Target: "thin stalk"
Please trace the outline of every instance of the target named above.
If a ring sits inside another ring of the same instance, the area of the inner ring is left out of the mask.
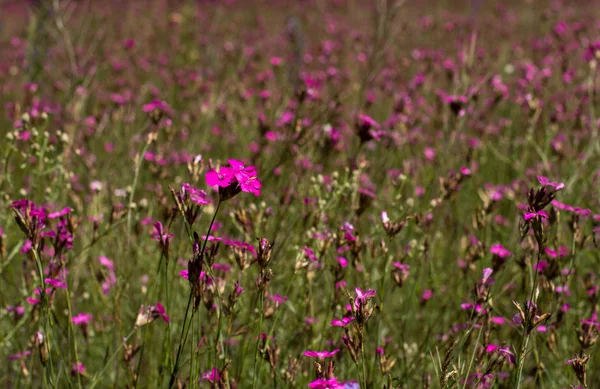
[[[129,246],[131,235],[132,211],[132,206],[135,193],[138,182],[140,172],[143,160],[143,157],[152,142],[149,139],[145,144],[140,154],[138,154],[136,164],[133,183],[131,191],[128,202],[127,227],[127,245]]]
[[[190,308],[193,295],[193,291],[191,289],[186,310],[183,323],[177,354],[171,375],[170,380],[169,387],[172,387],[175,381],[176,376],[179,369],[179,362],[181,355],[181,350],[187,339],[191,325],[188,325],[187,331],[185,331],[185,337],[183,336],[186,323]],[[210,224],[204,241],[203,246],[200,252],[200,258],[203,258],[207,243],[215,220],[221,205],[221,201],[219,201]],[[186,222],[186,226],[188,229],[188,233],[191,233],[191,227],[187,225],[187,220]],[[192,314],[192,321],[195,312],[195,310]]]
[[[257,338],[255,349],[253,375],[253,384],[251,388],[256,389],[257,379],[258,357],[260,340],[260,336],[262,332],[264,313],[264,292],[261,290],[259,298],[260,313],[259,330],[259,334]]]
[[[95,375],[93,380],[88,389],[93,389],[99,382],[102,377],[102,376],[108,367],[121,350],[123,346],[135,332],[137,328],[138,327],[134,327],[121,343],[119,347],[115,350],[111,356],[110,356],[105,365],[100,372]]]

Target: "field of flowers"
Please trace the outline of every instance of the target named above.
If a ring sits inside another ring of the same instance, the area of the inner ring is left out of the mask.
[[[468,1],[464,0],[135,0],[6,0],[0,6],[0,388],[146,388],[481,389],[485,388],[540,389],[600,388],[600,290],[600,79],[600,2],[593,0]]]

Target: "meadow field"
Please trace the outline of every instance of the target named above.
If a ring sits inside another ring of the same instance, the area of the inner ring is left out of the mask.
[[[423,389],[600,389],[600,79],[600,0],[36,0],[0,1],[0,388]]]

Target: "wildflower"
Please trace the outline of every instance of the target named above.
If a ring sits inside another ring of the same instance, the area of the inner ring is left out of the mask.
[[[206,181],[207,185],[212,186],[216,186],[224,188],[228,187],[233,181],[234,177],[230,168],[226,167],[221,167],[218,171],[214,169],[209,170],[206,174]]]
[[[151,306],[145,309],[144,309],[143,305],[140,309],[137,316],[135,326],[140,327],[153,322],[156,318],[161,318],[167,323],[169,323],[169,318],[163,305],[157,302],[155,306]]]
[[[331,326],[344,327],[345,327],[350,323],[355,321],[356,319],[353,317],[345,317],[340,320],[341,319],[335,319],[330,322]]]
[[[167,234],[164,230],[163,226],[161,222],[156,222],[154,225],[155,231],[151,236],[152,238],[160,243],[161,247],[167,247],[167,249],[170,242],[170,240],[176,235],[172,234]]]
[[[74,376],[82,374],[85,372],[85,367],[83,363],[79,362],[74,364],[73,365],[71,369],[71,375]]]
[[[15,317],[20,317],[24,315],[25,311],[23,307],[21,306],[7,306],[6,309],[7,313],[9,313],[13,312]]]
[[[340,350],[336,349],[332,351],[314,351],[308,350],[304,352],[304,355],[310,357],[316,357],[322,360],[325,358],[332,357],[336,355]]]
[[[376,140],[380,140],[381,134],[380,130],[381,128],[379,123],[372,118],[366,115],[362,114],[358,116],[356,124],[357,134],[359,136],[361,143],[364,143],[374,139]]]
[[[31,351],[29,350],[25,350],[11,355],[8,357],[9,361],[12,361],[26,358],[27,356],[31,355]]]
[[[142,108],[143,112],[148,113],[155,124],[159,122],[163,115],[172,116],[173,113],[171,108],[165,101],[154,99],[150,103],[144,104]]]
[[[566,184],[562,183],[559,183],[551,181],[546,177],[544,176],[537,176],[538,182],[543,186],[552,188],[554,191],[558,191],[564,188]]]
[[[493,244],[490,250],[490,253],[495,255],[501,258],[505,258],[511,255],[512,255],[512,253],[501,245],[502,244]]]
[[[524,215],[524,219],[525,221],[529,221],[535,218],[539,218],[537,219],[544,218],[548,218],[548,216],[546,212],[542,210],[538,210],[540,211],[534,211],[526,212]]]
[[[229,199],[241,192],[247,192],[259,196],[262,185],[257,177],[256,168],[252,166],[245,166],[242,162],[235,160],[229,159],[230,167],[221,167],[218,171],[214,169],[209,170],[206,174],[206,185],[219,187],[219,196],[221,202]]]
[[[67,289],[67,285],[63,282],[57,279],[46,278],[44,283],[52,285],[54,288],[61,289]]]
[[[433,291],[429,289],[428,289],[424,291],[421,297],[421,300],[424,302],[430,300],[433,296]]]
[[[202,374],[201,379],[201,380],[205,380],[214,383],[219,381],[220,380],[220,376],[219,372],[217,368],[212,368],[212,369]]]
[[[100,256],[98,259],[101,265],[105,267],[107,273],[105,276],[101,286],[104,294],[108,294],[108,293],[113,285],[116,285],[117,280],[116,277],[115,269],[113,261],[106,257]]]
[[[314,389],[345,389],[345,388],[344,384],[340,383],[336,377],[332,377],[334,378],[325,379],[321,378],[311,382],[308,385],[309,388]]]
[[[434,149],[430,147],[425,147],[424,152],[424,157],[430,161],[431,161],[435,158],[436,154],[435,149]]]
[[[211,201],[206,198],[206,192],[203,191],[193,187],[189,184],[185,182],[182,186],[183,191],[189,193],[190,199],[192,202],[198,205],[203,205],[211,203],[209,202]]]
[[[514,353],[511,352],[508,347],[504,347],[506,348],[498,348],[496,351],[497,353],[507,359],[511,364],[515,364],[515,357]]]
[[[273,301],[274,302],[278,305],[280,304],[288,301],[288,298],[284,296],[282,296],[278,294],[268,295],[269,300]]]
[[[394,262],[393,265],[395,269],[393,269],[392,275],[394,279],[394,280],[399,287],[403,286],[410,273],[410,265],[406,264],[403,264],[399,262]]]
[[[92,314],[86,313],[80,313],[72,317],[72,322],[76,325],[86,325],[91,321],[93,317]]]
[[[355,292],[357,296],[356,301],[357,306],[359,304],[357,303],[367,304],[365,303],[376,295],[376,291],[371,289],[364,291],[363,292],[360,288],[356,287]]]
[[[47,215],[47,218],[50,219],[58,218],[63,216],[67,214],[73,210],[67,206],[66,208],[64,208],[60,211],[51,213]]]
[[[483,268],[483,277],[481,281],[482,284],[486,284],[487,280],[489,279],[493,272],[493,269],[489,268],[485,268],[484,270]]]

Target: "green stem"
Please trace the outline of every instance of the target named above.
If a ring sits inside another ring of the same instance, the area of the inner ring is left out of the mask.
[[[121,343],[120,345],[109,358],[106,363],[102,370],[95,375],[93,380],[88,389],[93,389],[99,382],[107,368],[118,354],[123,347],[123,346],[135,332],[137,328],[138,327],[134,327]]]
[[[181,355],[181,351],[183,346],[186,342],[189,332],[191,325],[188,325],[186,332],[185,330],[185,326],[189,312],[193,295],[193,291],[190,289],[190,293],[182,327],[177,354],[171,375],[170,380],[169,387],[172,387],[175,381],[177,373],[179,369],[179,362]],[[221,201],[219,201],[210,224],[204,241],[203,246],[200,252],[200,258],[203,259],[207,243],[215,220],[221,205]],[[191,227],[187,225],[187,220],[186,225],[188,228],[188,233],[192,234],[191,233]],[[195,311],[192,314],[192,321]],[[183,215],[184,219],[185,221],[185,215]]]

